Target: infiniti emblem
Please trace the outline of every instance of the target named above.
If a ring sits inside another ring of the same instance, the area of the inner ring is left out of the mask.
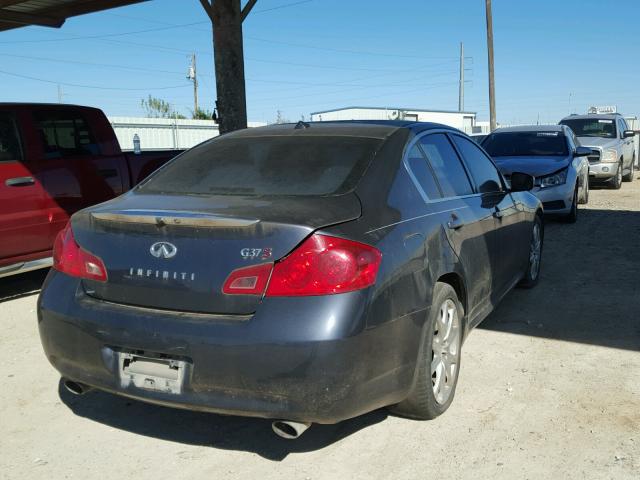
[[[171,243],[167,242],[157,242],[152,244],[149,251],[154,257],[159,258],[163,258],[167,259],[171,258],[175,256],[177,252],[177,247]]]

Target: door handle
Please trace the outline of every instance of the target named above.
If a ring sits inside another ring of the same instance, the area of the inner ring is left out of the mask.
[[[460,228],[464,225],[463,221],[454,213],[452,213],[450,219],[447,223],[447,226],[449,229],[456,230]]]
[[[35,181],[33,177],[17,177],[15,178],[8,179],[4,182],[6,186],[13,187],[30,186],[35,184]]]
[[[495,209],[493,213],[493,216],[498,219],[500,219],[504,217],[504,212],[497,207],[495,207]]]

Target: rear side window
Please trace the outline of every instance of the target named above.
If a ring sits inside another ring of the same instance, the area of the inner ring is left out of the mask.
[[[463,166],[458,156],[450,142],[444,134],[434,134],[423,137],[420,141],[421,146],[427,157],[434,172],[441,189],[444,197],[452,197],[472,194],[473,190]]]
[[[40,112],[35,114],[36,125],[39,131],[43,145],[46,158],[52,158],[76,156],[81,155],[95,155],[99,154],[99,150],[92,134],[85,120],[77,115],[70,115],[65,112]]]
[[[442,196],[431,169],[426,158],[420,149],[417,144],[410,150],[408,157],[408,166],[415,180],[428,198],[429,199],[437,199],[442,197]]]
[[[452,135],[451,137],[461,154],[477,186],[479,193],[488,193],[501,191],[501,181],[497,170],[491,161],[477,145],[470,140],[458,135]]]
[[[365,137],[335,136],[297,136],[221,137],[205,143],[182,154],[137,189],[142,192],[159,193],[274,196],[319,196],[344,194],[354,189],[384,140]]]
[[[16,123],[14,117],[8,113],[0,112],[0,161],[22,161],[22,152]]]

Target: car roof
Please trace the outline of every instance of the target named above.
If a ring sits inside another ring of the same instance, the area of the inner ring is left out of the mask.
[[[271,125],[245,129],[233,132],[227,135],[242,137],[281,136],[307,135],[314,136],[348,136],[378,138],[383,139],[401,129],[407,129],[416,133],[428,130],[449,130],[453,132],[459,131],[452,127],[436,123],[394,120],[345,120],[338,121],[303,122]]]
[[[522,126],[506,127],[502,127],[495,130],[491,133],[521,132],[563,132],[566,127],[562,125],[520,125]]]
[[[561,122],[566,120],[577,119],[601,119],[614,120],[623,116],[619,113],[615,113],[613,114],[575,114],[562,118]]]
[[[46,108],[53,107],[57,109],[98,109],[97,107],[64,103],[28,102],[0,102],[0,107],[16,107],[39,108]]]

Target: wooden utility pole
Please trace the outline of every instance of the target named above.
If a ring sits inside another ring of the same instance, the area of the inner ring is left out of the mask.
[[[249,0],[243,9],[241,5],[241,0],[199,0],[212,22],[217,101],[219,129],[221,134],[240,129],[247,128],[247,113],[244,68],[242,23],[258,0]]]
[[[197,74],[196,59],[196,55],[194,52],[191,56],[191,63],[188,72],[187,78],[193,82],[194,92],[194,115],[197,115],[199,110],[198,97],[198,85]]]
[[[488,61],[489,79],[489,94],[490,116],[490,130],[492,131],[496,129],[497,125],[496,119],[495,98],[494,64],[493,35],[491,0],[486,0],[486,14],[487,36]]]
[[[458,111],[461,112],[464,110],[464,81],[465,83],[464,76],[465,65],[464,58],[464,46],[462,42],[460,44],[460,63],[459,70],[460,68],[459,75],[459,98]]]
[[[487,50],[489,58],[489,122],[492,133],[496,129],[497,125],[496,120],[496,86],[493,74],[493,18],[491,14],[491,0],[486,0],[487,18]]]

